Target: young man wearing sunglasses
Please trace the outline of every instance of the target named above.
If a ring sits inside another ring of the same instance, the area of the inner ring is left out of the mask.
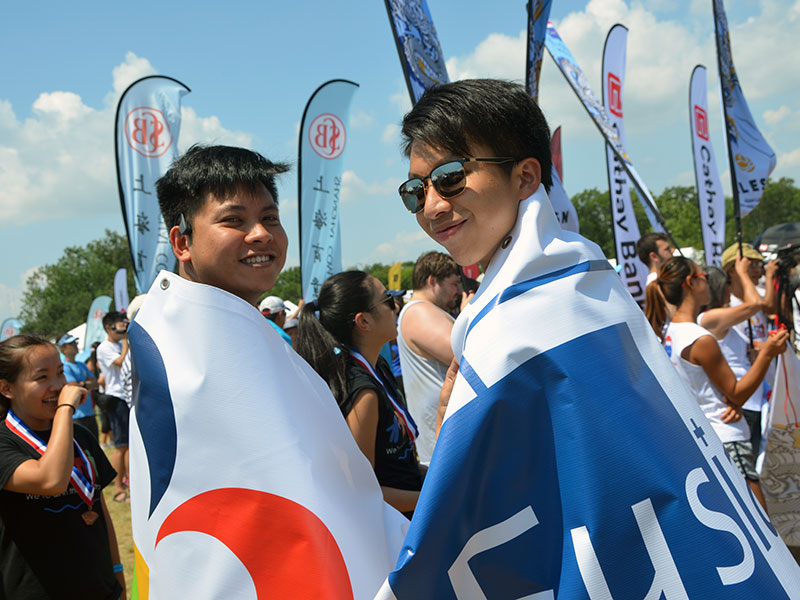
[[[670,362],[636,303],[596,245],[560,227],[548,198],[551,168],[548,126],[540,110],[521,85],[496,80],[465,80],[430,88],[404,118],[402,130],[411,178],[398,191],[424,231],[444,246],[459,264],[481,263],[485,275],[476,295],[454,323],[451,340],[454,359],[441,396],[449,401],[416,511],[395,571],[388,578],[379,598],[511,597],[574,598],[594,597],[746,598],[788,595],[800,575],[796,564],[763,514]],[[750,570],[732,579],[719,576],[717,566],[734,564],[744,556],[760,555]],[[751,526],[757,533],[748,538],[742,530]]]

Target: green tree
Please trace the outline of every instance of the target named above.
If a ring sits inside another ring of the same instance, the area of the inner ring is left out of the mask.
[[[90,242],[85,246],[66,247],[63,256],[53,265],[46,265],[36,270],[28,279],[23,293],[20,320],[25,324],[22,331],[54,338],[85,321],[91,302],[99,295],[113,296],[114,275],[119,268],[127,268],[129,297],[135,296],[135,286],[130,251],[126,237],[107,229],[103,238]]]
[[[787,222],[800,222],[800,190],[794,184],[794,179],[784,177],[776,181],[769,181],[756,208],[742,219],[743,241],[750,242],[765,229],[771,226]],[[732,199],[728,198],[726,202],[726,213],[728,217],[726,224],[726,246],[736,242],[736,227]]]
[[[655,200],[665,222],[677,244],[681,247],[692,247],[702,251],[703,245],[696,189],[694,186],[673,186],[665,189]]]
[[[296,304],[301,297],[301,275],[299,265],[293,267],[285,268],[279,275],[275,285],[272,289],[266,292],[259,298],[259,302],[266,296],[274,295],[279,297],[284,300],[288,300]]]

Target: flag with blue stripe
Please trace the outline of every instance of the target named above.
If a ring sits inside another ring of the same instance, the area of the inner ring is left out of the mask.
[[[647,599],[800,598],[800,570],[728,457],[694,399],[678,377],[639,308],[595,245],[559,227],[542,188],[523,203],[509,244],[493,256],[478,294],[454,325],[452,344],[460,369],[417,508],[395,571],[389,576],[377,598],[481,599],[486,598]]]

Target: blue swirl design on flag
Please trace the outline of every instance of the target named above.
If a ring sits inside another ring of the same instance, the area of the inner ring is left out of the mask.
[[[175,468],[177,449],[177,429],[173,404],[169,389],[168,379],[163,359],[154,341],[144,329],[134,321],[129,327],[128,332],[132,355],[139,382],[134,407],[137,423],[146,452],[150,478],[150,505],[148,517],[152,515],[170,483]]]

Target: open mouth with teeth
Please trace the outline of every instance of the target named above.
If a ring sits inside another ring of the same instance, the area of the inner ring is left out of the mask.
[[[244,264],[251,266],[256,266],[264,264],[270,264],[274,261],[275,255],[255,255],[239,260]]]

